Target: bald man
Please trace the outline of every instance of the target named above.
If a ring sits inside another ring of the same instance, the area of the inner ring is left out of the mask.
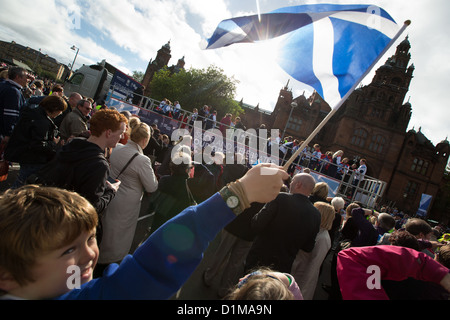
[[[290,273],[292,264],[299,250],[301,249],[307,252],[311,252],[314,248],[316,235],[319,231],[321,219],[319,211],[316,209],[308,198],[312,191],[315,185],[315,180],[310,174],[303,173],[295,176],[292,181],[290,187],[290,193],[280,193],[276,199],[271,202],[267,203],[259,213],[255,215],[252,221],[252,227],[257,235],[248,255],[246,261],[245,271],[248,272],[258,267],[268,267],[280,272]]]
[[[56,118],[55,117],[54,122],[60,129],[63,119],[75,109],[79,101],[83,99],[83,98],[79,93],[75,92],[70,95],[68,99],[66,97],[66,101],[68,104],[68,108],[60,115]]]

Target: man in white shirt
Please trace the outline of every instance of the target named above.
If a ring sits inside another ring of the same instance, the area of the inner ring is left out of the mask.
[[[357,188],[361,180],[363,180],[365,175],[367,172],[366,159],[361,159],[360,161],[360,165],[356,171],[355,172],[355,177],[353,183]]]

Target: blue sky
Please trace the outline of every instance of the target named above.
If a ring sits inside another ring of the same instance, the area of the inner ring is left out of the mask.
[[[237,45],[215,50],[201,50],[200,43],[212,35],[213,31],[221,20],[233,17],[257,13],[257,0],[98,0],[94,1],[78,0],[0,0],[0,40],[13,41],[37,49],[65,64],[72,63],[76,53],[70,48],[74,45],[81,49],[74,68],[87,64],[94,64],[104,59],[129,74],[134,70],[145,71],[149,60],[156,58],[156,52],[170,40],[172,52],[171,65],[184,55],[187,68],[205,68],[212,64],[219,66],[228,75],[239,81],[236,99],[270,110],[274,108],[280,89],[289,81],[295,96],[301,95],[305,90],[307,95],[311,93],[310,89],[292,79],[274,63],[273,53],[268,45]],[[447,105],[447,88],[450,78],[450,65],[447,60],[450,55],[450,38],[448,34],[450,20],[447,16],[450,6],[449,0],[373,0],[368,3],[381,6],[400,24],[409,18],[413,21],[405,34],[410,36],[412,60],[417,70],[406,99],[410,99],[414,110],[409,129],[422,127],[422,131],[435,145],[450,135],[450,109]],[[259,0],[260,11],[264,13],[286,6],[315,3],[367,3],[363,1],[335,1]],[[373,72],[362,82],[366,86],[372,80]],[[380,64],[393,54],[396,46],[382,60]]]

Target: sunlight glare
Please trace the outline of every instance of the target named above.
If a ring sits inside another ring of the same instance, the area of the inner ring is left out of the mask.
[[[257,11],[258,15],[259,22],[261,22],[261,16],[260,7],[259,0],[256,0]]]

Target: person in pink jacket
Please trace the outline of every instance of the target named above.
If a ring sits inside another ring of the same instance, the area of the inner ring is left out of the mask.
[[[450,292],[450,278],[449,269],[425,254],[409,248],[396,246],[384,245],[380,246],[355,247],[344,250],[338,254],[337,269],[337,273],[343,300],[389,300],[388,295],[381,285],[381,280],[388,280],[401,281],[410,278],[439,284],[448,292]]]

